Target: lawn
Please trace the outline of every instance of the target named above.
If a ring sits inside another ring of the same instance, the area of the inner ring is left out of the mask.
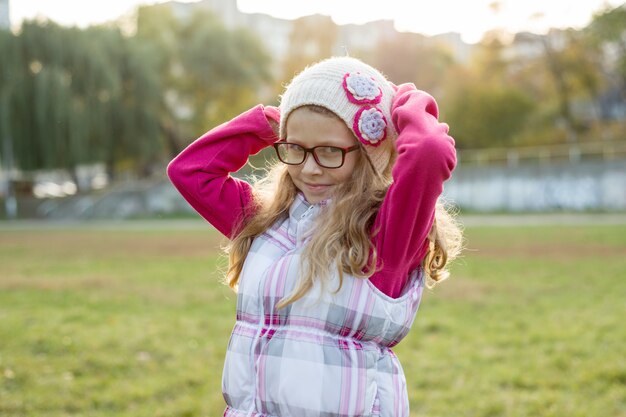
[[[220,377],[225,349],[234,319],[235,296],[219,282],[226,264],[219,247],[225,241],[201,222],[196,229],[134,227],[130,229],[73,228],[38,230],[16,230],[0,226],[0,417],[113,416],[219,416],[223,410]],[[452,278],[426,293],[411,334],[396,349],[407,375],[412,416],[429,417],[493,416],[626,417],[626,226],[546,227],[468,227],[468,247],[464,257],[454,265]]]

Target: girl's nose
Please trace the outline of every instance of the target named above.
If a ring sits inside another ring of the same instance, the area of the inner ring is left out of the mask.
[[[305,160],[302,165],[302,173],[308,174],[309,175],[314,174],[318,174],[322,173],[322,169],[317,163],[314,158],[312,154],[308,154]]]

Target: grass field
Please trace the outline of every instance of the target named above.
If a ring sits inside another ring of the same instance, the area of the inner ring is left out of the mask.
[[[234,318],[235,296],[218,282],[225,263],[218,250],[221,240],[216,233],[202,226],[195,230],[115,230],[65,229],[34,231],[0,230],[0,416],[56,417],[61,416],[220,416],[223,410],[220,377],[225,349]],[[453,268],[453,278],[426,293],[411,334],[395,349],[407,374],[412,416],[429,417],[494,416],[626,417],[626,226],[584,226],[576,227],[468,227],[468,252]]]

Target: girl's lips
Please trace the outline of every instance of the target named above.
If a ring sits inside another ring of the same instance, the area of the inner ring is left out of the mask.
[[[312,191],[323,191],[330,187],[330,185],[326,184],[315,184],[305,183],[305,186]]]

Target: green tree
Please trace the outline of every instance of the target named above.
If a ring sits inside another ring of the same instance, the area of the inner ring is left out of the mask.
[[[24,171],[43,169],[65,169],[76,179],[76,167],[82,164],[106,161],[110,176],[115,174],[117,160],[125,157],[135,168],[146,164],[160,153],[157,118],[152,109],[157,98],[158,85],[149,67],[149,55],[136,43],[123,37],[117,28],[96,27],[86,30],[62,27],[51,22],[25,22],[17,35],[4,33],[0,45],[1,55],[8,58],[0,61],[2,109],[0,132],[11,140],[16,167]]]
[[[443,94],[442,87],[446,74],[456,65],[451,52],[441,45],[434,43],[423,35],[412,33],[397,33],[395,36],[383,39],[374,49],[374,65],[396,83],[412,82],[419,88],[439,96]]]
[[[562,52],[562,61],[565,69],[572,93],[576,98],[585,99],[596,105],[596,109],[600,110],[599,99],[606,82],[603,76],[600,64],[602,61],[602,50],[597,45],[590,41],[583,31],[568,29],[565,33],[567,42]],[[582,126],[580,121],[574,120],[576,130],[583,130],[584,126]]]
[[[611,52],[602,54],[601,59],[596,60],[596,65],[605,76],[608,86],[620,91],[622,100],[626,101],[626,4],[615,8],[606,7],[598,12],[584,32],[587,41],[598,50]]]
[[[334,54],[334,48],[337,42],[339,31],[337,26],[330,17],[321,15],[301,17],[293,22],[292,30],[289,37],[289,45],[287,55],[282,65],[282,70],[281,85],[275,87],[277,91],[282,90],[282,83],[287,82],[307,66],[322,59],[330,57]]]
[[[466,78],[464,83],[456,87],[445,102],[445,121],[451,125],[451,133],[456,139],[458,148],[500,147],[513,145],[515,137],[523,129],[526,122],[532,113],[533,107],[533,100],[516,87],[499,86],[470,80]]]
[[[442,103],[442,119],[450,124],[452,134],[457,140],[457,147],[462,148],[498,147],[514,145],[517,135],[523,131],[535,108],[535,101],[525,90],[510,82],[513,69],[510,59],[506,57],[506,47],[499,32],[491,32],[486,35],[473,54],[470,63],[465,67],[458,66],[452,69],[445,79],[445,94]]]
[[[509,83],[510,76],[512,72],[512,64],[511,59],[506,57],[507,47],[509,46],[503,39],[507,36],[501,30],[493,30],[486,33],[480,43],[476,45],[470,65],[470,69],[484,82],[492,84],[505,85]],[[498,7],[493,4],[492,7]]]
[[[156,70],[160,84],[161,98],[159,113],[162,131],[166,137],[170,156],[175,155],[186,144],[184,138],[195,138],[202,132],[234,116],[258,101],[258,93],[262,86],[270,83],[269,56],[261,44],[249,31],[242,29],[228,30],[216,16],[209,12],[199,11],[186,18],[175,17],[169,4],[142,6],[138,10],[137,38],[150,47],[156,59]]]
[[[599,108],[599,101],[605,81],[598,65],[602,60],[601,49],[590,43],[581,31],[569,29],[567,30],[553,30],[545,36],[526,34],[517,35],[514,45],[526,43],[537,50],[536,56],[526,56],[516,57],[510,64],[509,80],[511,85],[516,85],[534,98],[536,105],[536,116],[532,128],[537,131],[542,130],[547,134],[534,136],[548,138],[547,131],[552,130],[552,142],[563,140],[573,142],[581,140],[582,135],[588,128],[591,117],[588,112],[573,111],[576,103]]]
[[[566,52],[567,48],[567,36],[564,32],[551,30],[548,35],[540,38],[542,42],[544,53],[542,58],[550,75],[555,88],[556,96],[558,101],[559,125],[563,127],[569,142],[576,142],[578,139],[579,125],[571,111],[573,95],[573,88],[571,84],[572,72],[568,65]],[[554,42],[555,38],[560,38],[566,44],[559,48],[555,47]]]

